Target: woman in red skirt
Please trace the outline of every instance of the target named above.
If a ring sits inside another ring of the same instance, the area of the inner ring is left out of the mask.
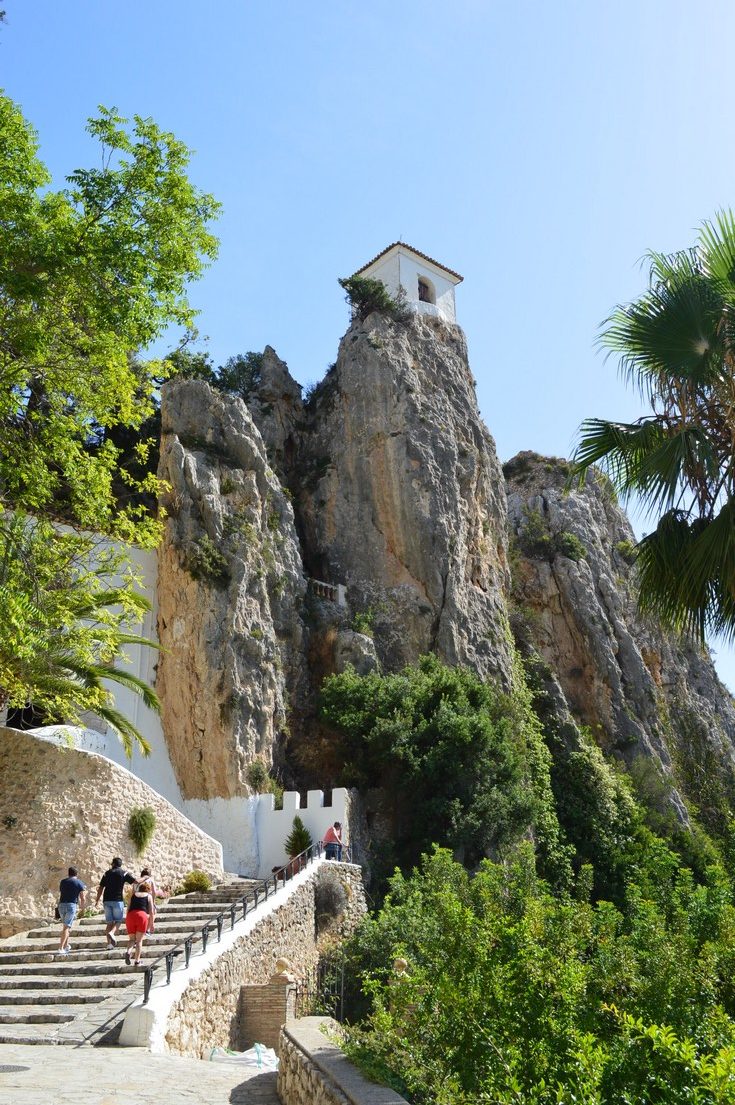
[[[141,959],[143,942],[145,935],[148,930],[149,920],[153,916],[154,906],[151,882],[149,878],[144,877],[134,885],[126,917],[126,927],[128,935],[128,947],[125,953],[125,961],[129,966],[131,962],[131,952],[134,947],[134,955],[133,964],[138,965]]]

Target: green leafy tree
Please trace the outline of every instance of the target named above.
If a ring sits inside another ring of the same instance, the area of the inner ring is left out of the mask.
[[[536,874],[531,845],[524,844],[501,864],[484,861],[472,876],[442,850],[437,850],[409,875],[395,874],[380,912],[363,920],[346,945],[345,978],[360,978],[368,1008],[354,1009],[362,1020],[348,1030],[347,1050],[375,1078],[390,1083],[417,1105],[465,1105],[479,1101],[516,1105],[619,1105],[623,1102],[662,1105],[732,1103],[735,1035],[732,975],[734,915],[729,884],[722,870],[711,872],[706,883],[698,886],[663,843],[652,838],[640,851],[641,875],[632,866],[621,908],[587,901],[590,873],[583,868],[574,897],[553,895]],[[396,975],[390,967],[396,954],[406,959],[408,970]]]
[[[650,287],[639,299],[614,311],[601,336],[602,345],[620,357],[621,370],[651,406],[651,413],[630,424],[595,418],[584,421],[574,463],[577,477],[594,465],[601,465],[624,498],[635,494],[645,507],[659,514],[658,526],[637,545],[641,607],[670,625],[703,640],[707,632],[735,637],[735,308],[735,218],[726,211],[702,225],[694,248],[671,255],[650,253]]]
[[[102,679],[108,679],[124,642],[125,624],[138,608],[130,585],[112,586],[103,562],[86,571],[77,552],[70,558],[68,537],[48,527],[42,542],[27,515],[62,518],[74,525],[146,546],[155,545],[161,528],[149,508],[159,486],[149,464],[146,440],[116,441],[116,435],[138,430],[153,412],[155,391],[166,368],[135,356],[173,324],[189,329],[194,321],[186,287],[215,255],[216,241],[207,229],[218,205],[187,180],[187,147],[149,120],[136,116],[130,124],[113,110],[103,109],[87,128],[100,143],[100,166],[71,172],[65,188],[55,191],[39,158],[35,133],[11,99],[0,95],[0,509],[15,512],[29,531],[22,542],[5,514],[0,529],[0,554],[8,581],[0,598],[0,614],[5,628],[0,693],[7,702],[41,702],[55,715],[73,716],[74,687],[78,709],[105,708]],[[126,445],[139,468],[120,465]],[[33,595],[22,584],[23,570],[33,579]],[[49,567],[55,558],[60,568],[57,579]],[[65,587],[70,595],[66,606],[59,592]],[[101,598],[115,591],[118,603]]]
[[[395,861],[408,866],[434,843],[450,846],[471,866],[489,851],[502,849],[535,823],[540,852],[547,851],[548,866],[559,876],[566,862],[550,794],[548,757],[520,673],[513,694],[505,695],[466,669],[448,667],[432,654],[395,675],[357,675],[352,669],[324,680],[321,696],[321,715],[342,735],[345,782],[362,787],[382,786],[393,804],[392,817],[395,830]]]

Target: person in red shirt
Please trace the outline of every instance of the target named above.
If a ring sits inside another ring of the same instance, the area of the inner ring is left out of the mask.
[[[341,860],[342,856],[342,840],[341,823],[336,821],[334,824],[329,826],[324,835],[323,840],[326,858],[332,860]]]

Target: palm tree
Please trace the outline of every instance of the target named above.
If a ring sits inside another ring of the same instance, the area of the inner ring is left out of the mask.
[[[128,645],[140,644],[156,647],[150,640],[125,630],[126,624],[150,606],[147,600],[129,585],[109,586],[113,561],[119,569],[119,559],[95,561],[93,537],[60,531],[49,523],[18,513],[0,515],[0,615],[4,631],[0,637],[0,708],[31,705],[58,721],[77,724],[82,713],[91,711],[110,725],[118,734],[129,757],[135,745],[147,756],[151,747],[135,726],[115,708],[113,696],[106,683],[117,683],[139,694],[150,709],[159,709],[158,697],[148,685],[118,663]]]
[[[710,632],[731,640],[735,637],[735,220],[731,212],[723,212],[701,226],[694,248],[671,255],[650,252],[650,289],[630,305],[618,307],[605,324],[599,343],[620,358],[621,373],[649,403],[652,412],[629,424],[592,418],[582,424],[579,444],[574,456],[574,475],[580,479],[593,464],[601,466],[624,499],[636,495],[643,506],[659,514],[658,526],[637,545],[641,610],[657,615],[665,624],[702,640]]]

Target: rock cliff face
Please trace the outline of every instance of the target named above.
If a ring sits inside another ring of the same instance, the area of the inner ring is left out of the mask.
[[[174,380],[163,391],[160,475],[172,485],[164,503],[169,513],[159,557],[159,635],[162,648],[157,687],[163,704],[162,719],[174,769],[185,798],[227,797],[247,792],[246,765],[257,757],[270,765],[286,730],[289,700],[304,691],[304,630],[300,614],[305,587],[291,504],[270,467],[263,442],[243,402],[215,391],[199,380]]]
[[[292,749],[310,786],[325,782],[320,752],[309,770],[304,745],[325,738],[316,723],[315,696],[323,676],[351,664],[362,673],[380,664],[392,671],[431,650],[450,663],[468,664],[482,676],[507,682],[512,662],[511,624],[521,646],[546,664],[545,702],[571,743],[582,741],[577,725],[587,726],[604,752],[629,763],[659,764],[680,819],[685,822],[687,798],[706,811],[735,796],[735,708],[706,654],[637,617],[631,529],[602,478],[589,475],[582,490],[566,494],[567,463],[523,452],[500,471],[492,439],[479,416],[461,329],[420,315],[399,324],[376,313],[351,325],[340,345],[338,359],[308,401],[272,349],[268,347],[249,407],[196,381],[174,381],[164,389],[161,475],[172,484],[159,579],[161,654],[159,677],[165,731],[184,796],[202,798],[244,793],[250,760],[278,761],[289,722],[299,735]],[[307,592],[308,576],[347,588],[347,607],[336,605],[323,587]],[[512,592],[508,564],[508,532],[511,540]]]
[[[735,794],[735,709],[730,695],[718,679],[708,653],[637,616],[633,548],[635,538],[604,477],[589,473],[581,491],[565,492],[568,463],[528,452],[519,454],[503,468],[507,477],[509,523],[513,540],[513,626],[540,655],[558,681],[571,714],[580,723],[589,726],[601,748],[632,763],[640,756],[653,757],[668,775],[679,780],[686,793],[700,808],[717,798],[712,789]],[[684,817],[677,791],[673,797]]]
[[[337,361],[308,403],[298,451],[297,500],[306,563],[315,577],[346,584],[349,603],[357,618],[372,624],[381,662],[394,669],[432,650],[451,663],[469,663],[482,674],[506,677],[509,670],[509,639],[504,601],[507,567],[503,482],[492,439],[480,418],[462,330],[432,318],[413,316],[407,323],[396,323],[376,313],[352,325],[342,340]]]

